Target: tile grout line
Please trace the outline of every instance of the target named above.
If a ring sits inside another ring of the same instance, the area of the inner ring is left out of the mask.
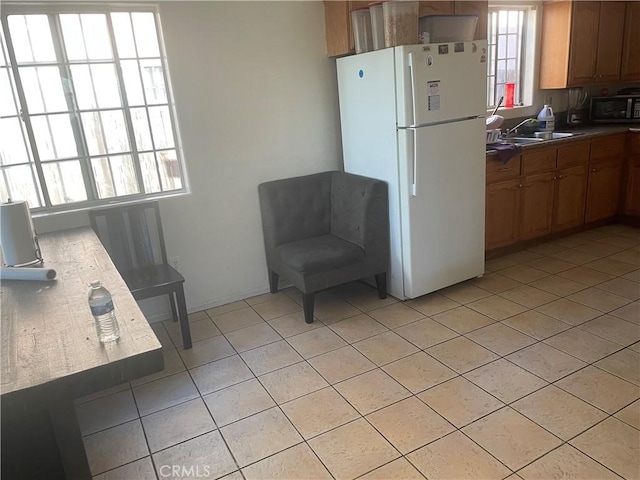
[[[557,382],[561,380],[563,378],[565,378],[570,375],[588,367],[588,366],[592,366],[606,373],[614,376],[628,383],[629,383],[627,380],[615,374],[611,374],[611,373],[598,367],[595,363],[600,361],[608,357],[616,354],[626,349],[629,349],[630,346],[634,345],[639,342],[637,341],[627,346],[621,346],[621,348],[603,357],[592,362],[585,362],[586,364],[585,366],[560,378],[548,383],[548,384],[553,385]],[[602,420],[594,425],[593,425],[582,432],[576,435],[570,439],[566,441],[565,442],[564,440],[562,445],[566,444],[574,438],[575,438],[580,435],[586,431],[603,422],[611,417],[612,417],[617,413],[632,404],[638,400],[632,400],[628,405],[624,406],[616,411],[616,412],[610,414],[606,412],[604,412],[608,415]],[[577,328],[584,323],[586,323],[592,320],[594,320],[603,316],[612,314],[612,311],[618,310],[618,309],[633,303],[637,301],[638,300],[629,299],[625,297],[621,297],[621,298],[625,298],[630,301],[628,302],[624,305],[613,310],[609,312],[601,313],[603,314],[599,316],[587,321],[577,325],[571,325],[569,329],[564,331],[566,332]],[[438,383],[434,385],[432,385],[428,388],[420,392],[414,393],[410,391],[411,395],[417,398],[420,400],[417,396],[418,393],[421,393],[425,391],[440,385],[445,382],[453,379],[459,377],[467,378],[465,377],[464,377],[464,373],[462,374],[455,372],[456,376],[450,379],[448,379],[443,382]],[[416,352],[409,354],[387,363],[379,365],[376,365],[376,368],[381,370],[384,372],[383,368],[382,367],[394,362],[402,359],[414,354],[414,353],[423,352],[429,354],[424,350],[426,349],[421,349],[420,347],[416,346],[419,350]],[[204,402],[204,396],[195,382],[195,381],[191,375],[190,369],[185,367],[185,371],[189,372],[189,376],[197,391],[200,399]],[[246,363],[243,357],[237,351],[233,346],[232,344],[233,349],[236,353],[235,354],[231,354],[230,356],[237,355],[239,356],[253,375],[253,378],[259,379],[257,380],[260,381],[259,378],[251,369]],[[315,372],[316,370],[309,362],[310,358],[315,358],[319,356],[323,355],[326,353],[337,350],[338,349],[335,349],[312,357],[306,358],[303,357],[301,361],[296,363],[302,363],[300,362],[305,361]],[[147,448],[149,452],[149,456],[151,457],[153,463],[153,454],[151,454],[151,450],[149,446],[148,441],[146,434],[146,432],[143,427],[143,433],[145,436],[145,440],[147,444]],[[140,415],[139,406],[138,408],[137,401],[134,394],[133,396],[136,407],[136,411],[138,412],[138,419],[141,423],[142,418]],[[423,317],[425,318],[418,319],[405,325],[410,325],[408,324],[416,323],[425,319],[426,318],[436,322],[438,321],[428,316]],[[473,341],[472,339],[466,337],[467,334],[477,330],[479,330],[480,329],[475,329],[464,334],[460,334],[457,332],[455,332],[459,335],[453,338],[457,338],[460,336],[464,337],[473,342]],[[547,388],[545,387],[549,385],[545,385],[545,386],[540,388],[540,389],[530,392],[526,395],[525,396],[515,400],[512,403],[528,396],[538,391],[543,388]],[[635,247],[631,247],[633,248],[628,248],[620,250],[617,252],[610,255],[608,256],[616,255],[619,253],[631,250],[636,251],[632,249]],[[329,383],[325,378],[325,382],[326,380],[328,384],[328,387],[324,387],[322,388],[326,388],[330,387],[339,394],[343,398],[341,394],[336,390],[334,384]],[[528,307],[525,305],[522,306],[528,309],[526,311],[536,310],[535,309],[535,308],[539,308],[541,306],[547,304],[545,303],[537,306],[533,308]],[[280,404],[274,401],[276,405],[285,416],[288,420],[291,424],[291,422],[281,408]],[[365,314],[370,318],[379,323],[376,319],[372,318],[369,314],[370,311],[379,310],[377,309],[373,309],[366,312],[362,312]],[[589,288],[597,288],[597,285],[604,283],[611,280],[606,280],[603,282],[601,282],[592,286],[588,286],[584,289]],[[548,337],[540,340],[536,339],[534,340],[538,340],[531,345],[534,345],[538,343],[544,343],[544,342],[547,338],[551,338],[552,337]],[[323,324],[326,326],[334,333],[335,333],[338,337],[343,338],[329,326],[332,324]],[[358,413],[360,416],[360,418],[364,418],[369,424],[369,425],[373,426],[364,415],[360,414],[357,409],[355,409]],[[512,315],[511,317],[507,317],[504,319],[498,320],[491,323],[490,325],[495,325],[493,324],[499,323],[508,318],[514,317]],[[342,348],[345,346],[350,346],[354,348],[355,348],[353,343],[345,340],[346,341],[346,345],[338,348]],[[317,390],[313,392],[309,392],[309,393],[291,400],[292,401],[296,400],[310,394],[317,392],[319,390]],[[617,275],[613,278],[621,278],[631,272],[627,272],[627,273]],[[171,408],[180,404],[193,400],[194,399],[190,399],[175,405],[170,406],[165,409]],[[417,312],[422,315],[424,315],[424,313],[414,308],[409,305],[406,306],[408,306]],[[565,352],[561,350],[558,350],[561,352],[565,354],[569,355],[574,358],[578,358],[573,355],[567,352]],[[510,361],[504,357],[507,355],[502,355],[498,354],[498,358]],[[374,335],[367,337],[363,339],[359,339],[358,341],[366,340],[367,338],[371,338],[375,336],[380,334],[374,334]],[[499,292],[498,294],[491,292],[487,292],[492,296],[500,296]],[[287,338],[283,337],[279,332],[277,332],[281,339],[282,340],[287,341]],[[129,384],[128,389],[132,391],[133,394],[133,389],[134,387],[128,382]],[[596,408],[599,408],[597,407],[596,407],[590,403],[578,397],[576,397],[590,405],[591,405]],[[540,255],[539,258],[552,258],[554,257],[549,257],[545,255]],[[394,402],[394,403],[381,408],[382,409],[375,410],[378,411],[399,402]],[[348,379],[354,378],[360,375],[362,375],[362,373],[357,375],[356,375],[342,381],[350,380]],[[214,423],[214,425],[216,425],[218,431],[220,431],[220,427],[218,427],[216,421],[215,423],[215,419],[213,419]],[[389,331],[393,331],[397,335],[399,335],[395,330],[396,329],[388,329],[387,332]],[[210,416],[213,417],[213,416],[209,410],[208,410],[208,406],[205,401],[205,405],[207,405],[207,411],[208,411]],[[524,348],[515,351],[508,354],[509,355],[523,349],[528,347],[522,347]],[[440,343],[428,346],[427,348],[429,348],[432,346],[434,346],[445,342],[440,342]],[[232,385],[224,387],[228,388],[231,386],[239,384],[237,383],[241,383],[243,382],[238,382]],[[296,431],[300,434],[296,426],[292,423],[293,426]],[[410,343],[412,343],[410,340],[406,339],[400,335],[401,338],[402,338]],[[307,443],[307,440],[301,435],[300,435],[304,442]],[[109,396],[114,395],[121,392],[115,392],[107,396]],[[622,321],[625,321],[626,323],[630,323],[631,322],[626,322],[625,320],[617,317],[615,317]],[[600,338],[604,338],[606,340],[610,341],[610,340],[600,336],[600,335],[595,334]],[[533,423],[544,429],[542,426],[533,421]],[[614,417],[618,420],[627,425],[627,423],[621,420],[617,419],[617,417]],[[242,474],[241,470],[236,461],[236,467],[237,465],[241,474]],[[259,347],[255,347],[254,349],[256,348],[260,348],[269,344],[264,344],[266,345],[262,345]],[[184,366],[184,361],[180,355],[180,359]],[[473,423],[481,418],[485,417],[481,417],[477,419],[476,419],[472,422],[469,424]],[[561,297],[559,298],[566,298],[570,295],[566,295]],[[174,343],[172,338],[169,336],[170,342]],[[462,430],[458,428],[454,426],[455,431],[460,430]],[[169,377],[178,373],[183,373],[181,372],[177,372],[173,374],[168,376]],[[518,288],[524,285],[529,285],[527,284],[522,284],[521,286],[511,288]],[[599,290],[607,293],[611,293],[613,292],[608,292],[605,290]],[[318,371],[316,372],[323,378],[322,374]],[[269,392],[267,390],[267,392],[272,399],[274,399],[273,398]],[[583,265],[578,265],[573,267],[571,268],[575,268]],[[344,399],[347,403],[353,407],[346,399]],[[400,453],[401,457],[406,457],[406,455],[401,454]],[[603,257],[596,260],[601,260],[607,257]],[[295,347],[292,346],[294,345],[288,344],[292,347],[295,351]],[[569,394],[575,397],[575,395],[574,395],[569,392],[566,392]],[[379,432],[383,437],[387,441],[386,437]],[[209,316],[209,317],[215,325],[215,323],[211,317]],[[485,364],[482,365],[475,368],[480,368],[484,365],[487,365]],[[225,443],[230,453],[231,451],[226,444],[226,440]],[[522,262],[519,264],[523,264],[526,265],[526,262]],[[482,345],[478,344],[479,345],[483,348],[487,348]],[[438,359],[434,359],[438,362],[442,364]],[[511,404],[505,404],[511,408],[514,408],[509,406],[511,405]],[[551,346],[545,343],[545,345],[550,346],[551,348],[555,348]],[[212,362],[208,362],[204,364],[203,365],[205,365],[209,363],[214,363]],[[537,376],[534,372],[529,372],[531,373],[536,376]],[[495,412],[496,411],[492,412],[484,416],[490,415],[490,414]],[[275,318],[271,320],[273,320],[281,317],[273,317]],[[269,321],[263,319],[267,324],[268,322]],[[158,412],[153,412],[148,415],[150,415]],[[198,366],[194,366],[190,368],[196,368]],[[478,387],[484,391],[486,391],[479,386]],[[253,305],[249,305],[250,306],[253,310]],[[521,368],[523,368],[518,365],[516,365],[517,367]],[[396,382],[398,381],[393,378],[393,376],[390,377],[395,380]],[[249,415],[251,416],[246,417],[244,418],[248,418],[254,415]],[[445,421],[449,422],[444,417],[443,417]],[[353,305],[354,307],[360,309],[355,305]],[[546,275],[548,276],[555,275],[553,274],[549,274],[551,275]],[[216,391],[224,390],[225,389],[220,389]],[[505,408],[506,407],[502,407],[498,410]],[[138,459],[133,461],[134,462],[140,460]],[[225,335],[225,340],[227,335],[223,334],[221,335]],[[427,405],[427,407],[431,409],[432,408]],[[461,305],[466,306],[466,303]],[[477,312],[482,315],[484,315],[480,312]],[[382,324],[383,325],[387,328],[388,328],[386,325]],[[563,333],[565,332],[559,332],[558,334]],[[499,271],[494,272],[498,274]],[[489,394],[493,396],[493,395],[488,392],[487,393]],[[98,399],[93,400],[97,400],[102,397],[98,397]],[[440,416],[437,412],[433,412],[437,414]],[[525,416],[525,418],[529,418],[526,415]],[[461,428],[467,427],[466,426],[466,425],[462,427]],[[451,309],[454,308],[458,308],[456,307],[452,307]],[[95,433],[99,433],[97,432],[93,432],[92,434]],[[634,265],[632,266],[636,267],[638,266]],[[635,270],[631,270],[633,271],[637,270],[637,267]],[[450,328],[445,325],[444,326],[448,328]],[[254,350],[250,349],[246,351]],[[487,350],[491,351],[491,348]],[[162,409],[158,411],[166,410]],[[433,441],[437,441],[439,439],[437,439]],[[429,356],[433,359],[434,357]],[[635,427],[630,426],[634,429]],[[322,434],[326,433],[327,432],[323,432]],[[344,299],[342,299],[346,301],[348,300]],[[207,312],[207,317],[209,314]],[[543,379],[546,383],[547,381]],[[100,430],[102,431],[106,430],[105,428],[104,430]],[[188,440],[184,440],[186,441],[190,440],[189,438]],[[177,443],[182,443],[185,441]],[[377,468],[375,469],[379,468],[381,467],[375,467]],[[483,288],[481,287],[476,287],[479,288]],[[552,302],[548,302],[546,303],[551,303]],[[438,313],[442,313],[443,312],[438,312]],[[331,322],[334,323],[338,323],[336,322]],[[271,343],[275,343],[276,342],[271,342]],[[588,268],[590,267],[586,267],[584,268]],[[508,278],[510,277],[506,277],[504,278]],[[385,307],[381,307],[379,308],[383,308]],[[346,318],[350,318],[352,317],[348,317]],[[346,319],[342,319],[340,320],[344,320]],[[399,328],[401,327],[397,327],[395,328]],[[481,327],[479,328],[483,328],[485,327]],[[275,341],[279,341],[281,340],[277,340]],[[285,368],[287,367],[283,367],[281,368]],[[266,373],[270,373],[272,372],[268,372]],[[162,378],[166,378],[168,377],[164,377]],[[246,380],[244,381],[248,381],[250,380]],[[336,427],[334,428],[338,428],[340,427]],[[504,290],[503,292],[500,293],[504,293]],[[475,343],[477,344],[477,342],[474,342]],[[497,352],[493,352],[496,353],[497,355]],[[529,370],[524,369],[527,371]],[[260,384],[262,385],[261,381]],[[126,388],[125,390],[122,391],[126,391]],[[548,430],[545,429],[547,432]],[[439,437],[441,438],[445,437],[443,436],[444,437]],[[448,310],[446,310],[442,311],[446,311]],[[376,431],[378,431],[377,428]],[[535,267],[530,267],[533,268]],[[487,298],[489,297],[484,297]],[[468,302],[471,303],[473,302]],[[517,303],[519,302],[514,302]],[[467,307],[470,308],[472,307]],[[206,309],[205,312],[206,314]],[[164,329],[164,324],[163,327]],[[358,342],[353,342],[356,343]],[[224,357],[227,358],[229,357]],[[218,360],[213,360],[216,361]],[[491,360],[494,361],[496,360]],[[490,363],[492,362],[487,362]],[[474,369],[470,370],[471,371]],[[469,372],[464,372],[467,373]],[[411,397],[406,397],[409,398]],[[505,402],[500,402],[503,403]],[[123,422],[126,423],[128,422]],[[113,427],[108,427],[111,428]],[[206,432],[209,433],[211,432]],[[196,438],[198,437],[193,437]],[[311,437],[314,438],[316,437]],[[290,448],[292,447],[287,447]],[[418,447],[421,448],[423,447]],[[552,451],[554,450],[553,448]],[[315,450],[314,453],[315,455]],[[279,453],[281,452],[276,452]],[[234,459],[235,461],[235,456]],[[387,462],[390,463],[392,462]],[[118,468],[120,467],[115,467]]]

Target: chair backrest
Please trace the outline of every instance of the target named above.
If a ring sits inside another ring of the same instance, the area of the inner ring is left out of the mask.
[[[387,187],[385,182],[378,180],[349,173],[336,171],[332,173],[331,210],[331,233],[363,248],[367,248],[365,242],[366,228],[372,224],[380,225],[382,235],[388,229],[388,203]]]
[[[321,173],[261,183],[258,187],[263,228],[267,249],[286,243],[330,233],[331,227],[331,172]]]
[[[100,208],[89,211],[91,226],[105,247],[116,267],[121,272],[134,270],[153,265],[167,264],[166,250],[163,235],[158,201],[151,201],[122,206]]]

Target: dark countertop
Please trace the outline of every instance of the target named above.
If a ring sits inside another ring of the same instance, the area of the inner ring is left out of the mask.
[[[631,129],[640,130],[640,126],[627,124],[625,125],[593,125],[560,130],[554,130],[557,132],[565,132],[574,133],[574,136],[565,138],[545,140],[539,142],[519,144],[521,151],[547,146],[555,146],[583,139],[589,139],[595,136],[608,135],[627,132]],[[487,158],[489,159],[495,156],[497,152],[494,150],[486,149]]]

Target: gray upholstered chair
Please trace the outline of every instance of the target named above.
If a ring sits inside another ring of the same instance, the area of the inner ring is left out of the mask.
[[[385,182],[343,172],[332,171],[316,174],[268,182],[259,185],[259,192],[265,248],[271,293],[277,293],[279,276],[289,281],[302,292],[305,322],[313,323],[314,294],[324,289],[367,277],[375,276],[379,298],[386,298],[386,274],[390,261],[389,238],[388,192]]]

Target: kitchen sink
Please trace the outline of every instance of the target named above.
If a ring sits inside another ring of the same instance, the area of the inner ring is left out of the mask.
[[[555,140],[573,137],[573,136],[580,135],[580,133],[563,132],[536,132],[536,133],[504,138],[501,143],[526,144],[537,143],[551,140]]]
[[[567,132],[553,132],[552,135],[551,139],[560,139],[572,137],[579,134]]]
[[[541,138],[527,137],[509,137],[502,140],[502,143],[518,144],[522,144],[537,143],[545,141],[545,140]]]

